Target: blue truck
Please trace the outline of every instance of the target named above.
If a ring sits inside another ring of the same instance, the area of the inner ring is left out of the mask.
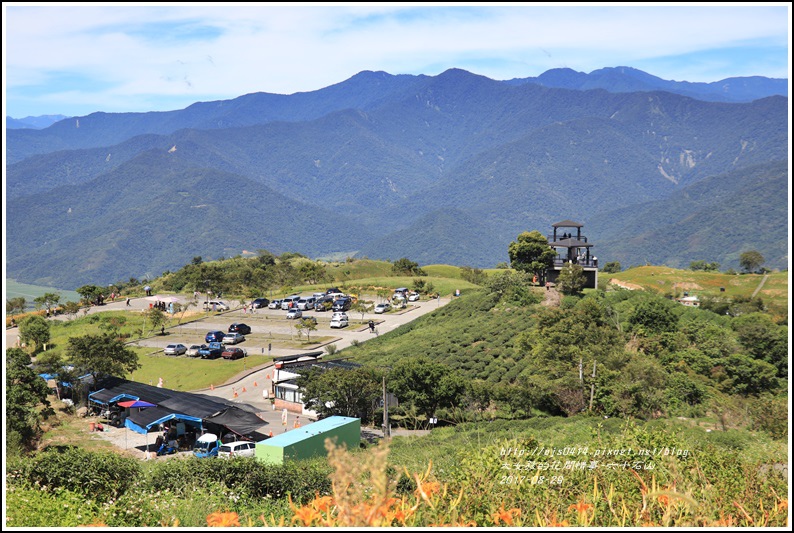
[[[217,457],[221,442],[215,434],[207,433],[197,438],[194,448],[194,456],[200,458]]]
[[[222,353],[224,349],[223,345],[219,342],[211,342],[205,347],[201,348],[198,352],[198,356],[203,359],[213,359],[221,357]]]

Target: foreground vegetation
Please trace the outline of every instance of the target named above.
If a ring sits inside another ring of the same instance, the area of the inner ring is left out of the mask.
[[[118,527],[235,525],[270,526],[292,525],[369,526],[497,525],[528,526],[578,525],[599,527],[652,526],[786,526],[787,514],[787,476],[774,465],[786,462],[786,444],[748,431],[711,432],[680,422],[638,422],[626,420],[574,417],[468,424],[434,430],[428,437],[395,437],[389,446],[331,453],[328,459],[296,462],[283,466],[267,466],[243,457],[231,461],[190,459],[144,462],[103,452],[87,452],[76,449],[50,449],[30,458],[14,459],[7,467],[7,525],[22,527],[101,524]]]

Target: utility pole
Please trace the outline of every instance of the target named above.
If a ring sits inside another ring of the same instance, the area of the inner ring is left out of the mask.
[[[383,428],[384,438],[390,438],[390,431],[388,415],[388,409],[387,394],[385,376],[385,372],[383,375]]]
[[[596,361],[594,361],[592,379],[593,377],[593,381],[591,383],[591,390],[590,397],[589,410],[592,411],[594,394],[594,389],[596,373]]]

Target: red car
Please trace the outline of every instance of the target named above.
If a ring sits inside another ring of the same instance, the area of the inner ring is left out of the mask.
[[[222,358],[232,360],[241,358],[246,357],[246,352],[242,348],[230,346],[227,346],[221,354]]]

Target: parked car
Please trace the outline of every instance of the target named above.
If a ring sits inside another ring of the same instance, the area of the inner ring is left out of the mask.
[[[301,316],[301,318],[302,321],[307,321],[312,323],[315,325],[317,325],[317,320],[315,317],[311,316],[306,316],[305,315]]]
[[[218,451],[218,457],[221,458],[227,459],[240,456],[245,457],[255,457],[255,443],[246,441],[237,441],[221,445]]]
[[[182,344],[170,344],[165,347],[164,352],[165,355],[170,355],[177,356],[185,354],[187,351],[187,347]]]
[[[223,345],[219,342],[210,342],[206,347],[199,350],[199,357],[203,359],[215,359],[221,357],[222,353],[224,349]]]
[[[270,302],[267,298],[258,298],[254,300],[253,300],[252,304],[251,304],[253,308],[259,309],[260,308],[264,308],[268,306]]]
[[[339,312],[334,312],[331,318],[331,320],[342,318],[345,320],[349,320],[347,313],[342,311],[337,311]]]
[[[408,301],[416,301],[420,300],[420,294],[417,292],[413,291],[408,294]]]
[[[282,300],[281,309],[283,310],[287,310],[296,306],[301,297],[296,295],[286,297]]]
[[[225,332],[217,330],[213,330],[208,332],[205,337],[205,342],[209,343],[214,342],[221,342],[226,334]]]
[[[314,310],[320,312],[324,312],[332,308],[333,302],[333,298],[326,296],[315,301]]]
[[[351,299],[347,298],[340,298],[333,303],[332,310],[335,311],[346,311],[351,309],[352,303]]]
[[[388,303],[381,303],[376,305],[374,309],[374,313],[379,314],[381,314],[387,312],[391,309],[391,305]]]
[[[349,324],[348,320],[346,316],[339,316],[331,319],[330,328],[340,328],[347,327]]]
[[[204,309],[206,310],[227,311],[231,308],[226,304],[219,300],[214,301],[204,302]]]
[[[267,307],[270,309],[280,309],[283,301],[282,299],[277,299],[270,301],[270,302]]]
[[[297,308],[293,308],[288,311],[288,312],[286,316],[287,319],[294,319],[301,318],[302,316],[302,311]]]
[[[242,323],[234,323],[229,326],[228,331],[230,333],[240,333],[246,335],[251,333],[251,327],[246,324]]]
[[[310,310],[314,308],[314,304],[317,300],[313,297],[302,298],[298,300],[297,305],[298,309],[303,310]]]
[[[325,294],[328,295],[334,294],[336,293],[340,293],[339,289],[335,287],[334,287],[326,290]]]
[[[223,345],[230,344],[234,345],[244,341],[246,337],[240,333],[227,333],[223,338],[222,343]]]
[[[199,356],[199,350],[203,348],[206,348],[206,344],[195,344],[197,345],[192,345],[187,349],[186,354],[189,357],[195,357]]]
[[[227,346],[220,356],[225,359],[233,360],[241,358],[246,357],[246,352],[241,348],[233,346]]]

